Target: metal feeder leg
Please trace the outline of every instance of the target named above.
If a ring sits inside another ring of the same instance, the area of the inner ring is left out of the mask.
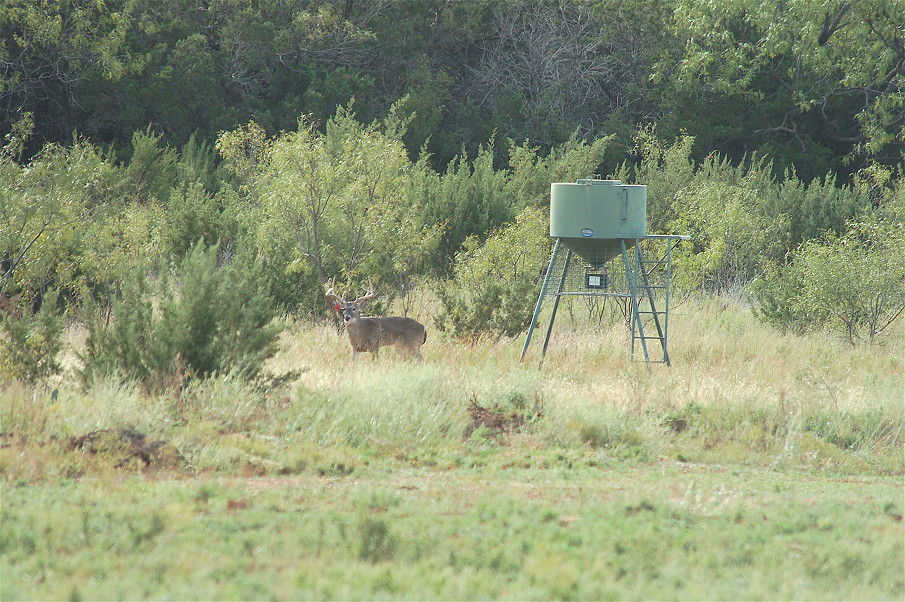
[[[520,359],[521,364],[524,359],[534,331],[541,309],[543,300],[547,290],[553,267],[557,258],[559,251],[561,238],[557,238],[555,243],[550,262],[543,281],[541,289],[531,322],[528,331],[526,339]]]
[[[561,295],[563,288],[572,254],[572,250],[568,248],[565,260],[562,274],[556,296],[549,324],[546,333],[544,343],[542,348],[540,364],[542,362],[545,355],[551,334],[553,325],[557,312],[559,303],[561,299]]]
[[[632,336],[631,357],[634,361],[635,340],[640,339],[645,361],[650,362],[643,326],[639,313],[639,304],[635,269],[631,268],[628,258],[628,252],[624,240],[621,240],[621,249],[630,291],[632,306]]]

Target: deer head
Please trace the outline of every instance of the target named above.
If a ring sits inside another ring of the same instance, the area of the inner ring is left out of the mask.
[[[331,286],[325,293],[327,300],[334,304],[334,311],[343,311],[343,319],[346,324],[353,320],[357,320],[360,316],[360,311],[374,295],[373,291],[369,290],[365,295],[350,302],[339,296],[334,293],[334,288]]]

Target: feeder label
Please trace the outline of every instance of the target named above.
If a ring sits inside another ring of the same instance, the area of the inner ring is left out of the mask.
[[[581,230],[580,234],[584,237],[591,237],[595,234],[593,230],[589,228],[586,228]]]

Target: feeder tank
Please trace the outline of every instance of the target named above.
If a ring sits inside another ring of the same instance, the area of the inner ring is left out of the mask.
[[[647,191],[645,185],[625,185],[619,180],[579,179],[576,183],[551,183],[550,236],[561,239],[563,244],[591,264],[602,264],[619,254],[619,240],[625,240],[627,246],[633,245],[636,239],[646,235],[646,209]]]

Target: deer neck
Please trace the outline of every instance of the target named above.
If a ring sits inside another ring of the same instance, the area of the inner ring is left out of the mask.
[[[364,319],[360,317],[354,317],[347,322],[346,325],[347,330],[351,333],[356,333],[361,331],[367,319]]]

